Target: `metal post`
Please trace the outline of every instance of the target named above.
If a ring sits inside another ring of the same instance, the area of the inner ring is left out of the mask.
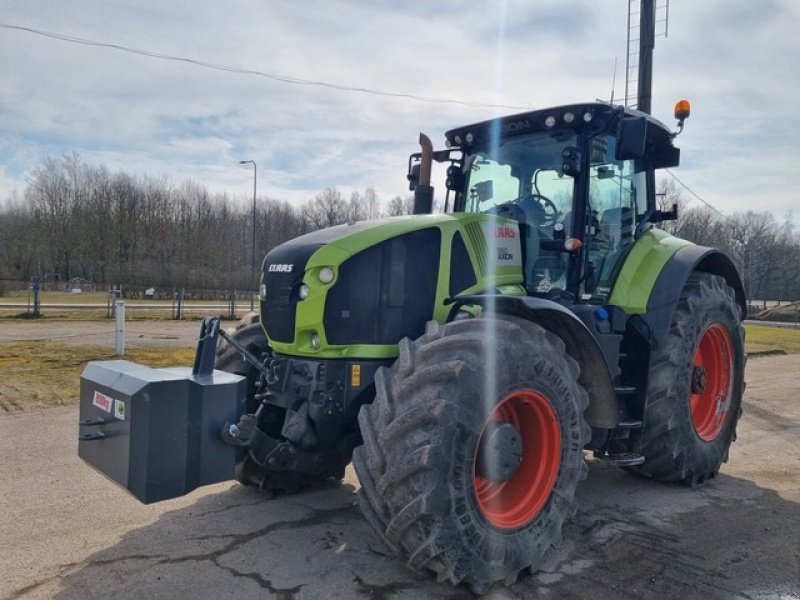
[[[257,182],[257,166],[255,161],[251,160],[239,161],[239,164],[252,164],[254,168],[253,187],[253,199],[252,232],[252,245],[251,268],[250,301],[250,310],[254,311],[254,295],[252,291],[256,289],[255,278],[255,264],[256,242],[256,204]]]
[[[177,308],[175,316],[175,320],[182,320],[182,306],[184,298],[185,288],[181,287],[179,292],[176,293],[177,297]]]
[[[123,301],[115,301],[116,330],[115,347],[116,355],[121,358],[124,354],[125,319],[125,305]]]
[[[640,9],[640,38],[637,104],[637,109],[647,114],[651,113],[653,53],[655,42],[655,0],[641,0]]]
[[[32,286],[33,294],[33,316],[37,318],[40,317],[40,282],[38,278],[34,278]]]

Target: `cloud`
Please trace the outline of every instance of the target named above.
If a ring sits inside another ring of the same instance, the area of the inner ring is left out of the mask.
[[[415,151],[418,131],[426,132],[441,147],[444,130],[514,110],[429,103],[278,82],[268,78],[215,71],[184,62],[158,60],[106,48],[86,47],[5,29],[0,32],[0,52],[11,59],[0,63],[0,114],[5,132],[0,144],[1,188],[24,187],[25,175],[45,155],[78,151],[85,161],[137,173],[167,174],[174,180],[190,178],[212,189],[245,198],[251,193],[251,179],[238,160],[257,160],[260,190],[266,195],[300,202],[331,185],[347,192],[373,185],[384,199],[406,192],[405,168],[408,154]],[[626,4],[615,1],[512,0],[506,3],[309,1],[304,3],[251,1],[147,3],[129,1],[71,0],[56,4],[31,0],[5,7],[3,21],[44,30],[291,77],[401,93],[482,103],[502,103],[534,108],[610,97],[615,56],[617,64],[616,99],[624,93]],[[788,175],[788,158],[800,130],[793,103],[800,89],[795,61],[800,45],[794,32],[800,19],[800,6],[787,0],[735,5],[671,0],[669,37],[656,40],[653,113],[670,124],[672,103],[685,95],[693,102],[693,114],[679,140],[685,163],[680,177],[705,198],[729,212],[753,207],[753,187],[769,198],[759,205],[784,214],[797,199]],[[758,185],[734,184],[741,172]]]

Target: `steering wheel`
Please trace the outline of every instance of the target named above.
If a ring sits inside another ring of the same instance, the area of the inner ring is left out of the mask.
[[[556,222],[560,212],[552,200],[540,194],[531,193],[521,197],[513,202],[519,205],[525,213],[528,222],[541,227],[552,227]]]

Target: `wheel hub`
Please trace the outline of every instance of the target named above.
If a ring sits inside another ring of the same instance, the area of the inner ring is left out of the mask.
[[[702,393],[705,389],[707,384],[707,379],[708,379],[706,370],[702,367],[697,366],[693,369],[691,382],[692,382],[692,394],[698,394]]]
[[[512,392],[499,403],[488,417],[480,434],[473,460],[473,479],[475,498],[484,517],[495,527],[505,530],[512,530],[529,524],[546,505],[556,484],[561,464],[561,428],[556,410],[546,396],[529,389],[521,389]]]
[[[490,421],[487,425],[482,438],[476,466],[476,475],[494,483],[505,482],[513,477],[520,465],[523,447],[520,433],[513,424],[501,421]]]
[[[693,360],[693,365],[690,377],[690,407],[692,423],[699,438],[704,441],[710,442],[717,438],[728,418],[730,407],[730,399],[733,392],[733,360],[734,352],[733,343],[727,329],[719,323],[714,323],[702,332]]]

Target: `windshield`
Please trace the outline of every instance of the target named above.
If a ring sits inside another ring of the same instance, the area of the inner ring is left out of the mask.
[[[554,289],[564,289],[566,285],[567,257],[562,251],[542,248],[541,240],[554,239],[556,234],[562,237],[571,235],[572,208],[575,185],[574,178],[564,173],[565,156],[577,151],[575,133],[561,131],[513,137],[494,149],[478,151],[465,157],[465,183],[463,200],[465,212],[487,213],[514,219],[520,223],[525,257],[524,268],[525,286],[530,293],[548,293]]]
[[[576,146],[576,140],[573,132],[552,132],[511,138],[496,148],[477,152],[466,157],[465,165],[466,177],[464,212],[494,212],[500,214],[507,213],[514,218],[532,225],[551,225],[555,221],[564,222],[571,209],[573,196],[574,179],[563,174],[563,151]]]

